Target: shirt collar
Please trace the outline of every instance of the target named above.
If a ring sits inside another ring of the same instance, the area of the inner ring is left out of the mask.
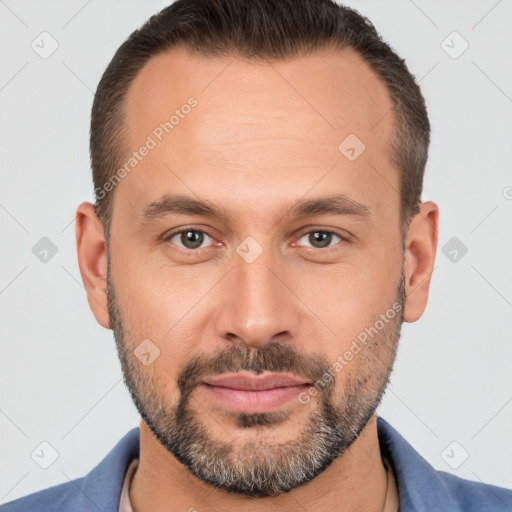
[[[400,500],[400,512],[438,512],[459,509],[436,470],[383,418],[377,416],[377,425],[378,435],[381,452],[388,460],[392,467],[397,483]]]

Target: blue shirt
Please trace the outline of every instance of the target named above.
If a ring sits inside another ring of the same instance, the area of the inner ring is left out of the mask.
[[[501,487],[463,479],[452,474],[434,469],[393,427],[382,418],[377,417],[377,426],[379,441],[382,452],[391,464],[397,481],[400,504],[400,512],[512,512],[512,491]],[[45,489],[0,506],[0,512],[98,512],[118,512],[121,492],[127,468],[132,460],[139,457],[139,427],[128,432],[96,467],[84,477]]]

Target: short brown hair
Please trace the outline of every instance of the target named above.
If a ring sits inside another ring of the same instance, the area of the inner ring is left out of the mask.
[[[279,60],[307,54],[316,50],[351,47],[374,70],[387,86],[393,105],[394,129],[391,146],[391,160],[400,172],[400,218],[402,241],[411,217],[419,210],[430,137],[430,125],[424,99],[413,75],[409,72],[405,63],[380,36],[371,22],[353,9],[338,4],[331,0],[178,0],[153,16],[139,29],[133,32],[119,48],[102,76],[95,95],[91,116],[90,149],[96,200],[96,211],[109,237],[112,212],[112,190],[99,196],[97,192],[111,179],[122,164],[124,156],[127,152],[123,109],[124,99],[133,79],[151,57],[179,46],[203,56],[216,56],[237,55],[248,59]]]

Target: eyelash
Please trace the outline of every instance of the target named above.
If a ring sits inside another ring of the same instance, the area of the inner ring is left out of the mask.
[[[314,249],[324,252],[329,252],[336,249],[336,246],[344,242],[349,242],[348,238],[334,231],[326,229],[314,229],[302,233],[298,238],[298,240],[312,233],[323,233],[337,236],[341,240],[332,246],[329,246],[325,248],[315,248],[306,246],[306,248],[316,250]],[[170,240],[178,235],[191,231],[197,233],[205,234],[209,237],[214,240],[214,238],[208,231],[204,230],[189,228],[184,228],[173,232],[163,238],[163,243],[171,243]],[[193,249],[189,249],[177,246],[179,250],[186,253],[196,253],[209,248],[207,247]]]

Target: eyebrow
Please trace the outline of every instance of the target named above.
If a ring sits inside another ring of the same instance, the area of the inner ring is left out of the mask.
[[[176,214],[192,215],[215,218],[224,223],[228,222],[229,216],[224,206],[215,204],[207,200],[201,200],[183,195],[166,194],[160,198],[149,203],[142,208],[138,218],[140,226],[144,226],[159,218],[163,218],[169,215]],[[367,220],[372,219],[372,213],[369,207],[350,198],[343,194],[338,194],[320,198],[307,199],[299,199],[274,216],[274,222],[278,222],[284,217],[299,218],[322,215],[352,216]]]

